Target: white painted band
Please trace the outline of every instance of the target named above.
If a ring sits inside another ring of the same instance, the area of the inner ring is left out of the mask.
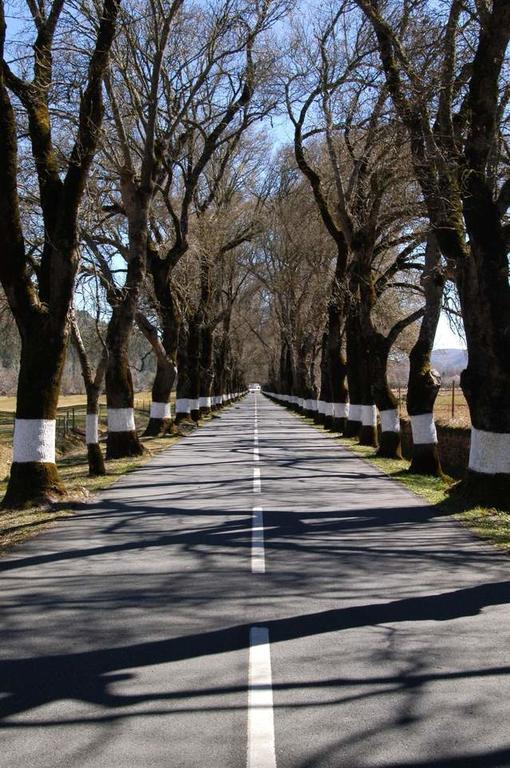
[[[313,410],[313,400],[309,399],[305,399],[304,402],[304,409],[307,410]]]
[[[362,405],[362,426],[375,427],[377,426],[377,409],[375,405]]]
[[[298,404],[299,408],[304,409],[304,404],[305,402],[303,398],[299,397],[298,400]]]
[[[198,411],[200,407],[199,399],[198,398],[196,399],[190,399],[189,401],[190,411]]]
[[[171,408],[170,403],[157,402],[153,401],[150,407],[150,417],[157,419],[166,419],[171,418]]]
[[[435,444],[438,442],[436,429],[432,413],[428,413],[424,414],[411,416],[411,422],[413,443],[417,445],[422,444]]]
[[[389,432],[400,433],[400,421],[398,411],[395,409],[389,409],[380,411],[381,425],[382,432]]]
[[[176,401],[176,413],[185,413],[185,414],[190,412],[190,400],[187,398],[178,398]]]
[[[55,452],[56,420],[51,419],[15,419],[13,446],[13,462],[18,463],[38,462],[55,463]]]
[[[107,408],[107,419],[109,432],[122,432],[135,431],[136,429],[134,414],[134,408]]]
[[[349,409],[349,413],[348,417],[350,421],[355,422],[361,422],[362,418],[362,406],[360,405],[350,403]]]
[[[326,409],[327,405],[325,401],[319,400],[317,402],[317,409],[319,414],[325,415],[326,413]]]
[[[316,400],[312,400],[312,410],[315,412],[319,411],[318,410],[318,401]]]
[[[212,400],[210,396],[206,396],[208,397],[200,397],[199,402],[199,404],[200,408],[210,408],[212,403],[211,400]]]
[[[273,702],[269,632],[268,627],[255,626],[250,629],[250,640],[248,686],[248,738],[246,768],[276,768],[276,759]]]
[[[98,414],[86,414],[86,444],[97,444],[99,441],[99,421]]]
[[[469,461],[469,469],[477,472],[489,475],[500,474],[510,474],[510,433],[496,433],[477,429],[472,426],[471,435],[471,441]]]
[[[333,404],[333,416],[336,418],[348,418],[350,413],[350,408],[349,403],[337,403],[339,402]]]

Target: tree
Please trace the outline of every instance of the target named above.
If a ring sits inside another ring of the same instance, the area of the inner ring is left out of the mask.
[[[420,316],[415,312],[401,319],[384,335],[374,324],[374,314],[377,302],[387,283],[380,277],[382,272],[408,269],[418,239],[414,231],[418,200],[409,191],[409,166],[399,127],[388,108],[386,87],[380,79],[369,77],[373,58],[366,23],[343,2],[335,13],[318,20],[309,44],[310,52],[303,64],[301,51],[286,86],[287,108],[294,127],[294,148],[298,166],[308,180],[324,224],[337,249],[337,258],[328,307],[328,326],[322,347],[329,360],[323,361],[322,372],[330,379],[322,384],[322,398],[336,392],[341,399],[333,408],[338,428],[343,428],[347,414],[346,434],[353,436],[359,433],[361,444],[377,446],[377,405],[382,415],[382,435],[380,453],[386,456],[400,456],[400,431],[395,398],[388,384],[386,374],[389,351],[399,332]],[[347,365],[342,357],[342,338],[346,335]],[[346,372],[349,384],[350,407],[344,382]],[[407,244],[403,252],[396,246]]]
[[[12,70],[6,59],[6,27],[4,3],[0,1],[0,53],[2,57],[0,72],[0,236],[2,243],[0,279],[21,336],[21,352],[12,467],[4,505],[11,507],[46,501],[64,492],[55,464],[55,417],[69,328],[68,316],[79,259],[78,240],[78,217],[86,182],[98,143],[103,114],[103,78],[116,28],[120,0],[105,0],[90,31],[95,37],[94,49],[75,62],[82,92],[78,109],[77,128],[73,130],[72,121],[61,124],[52,111],[52,76],[55,56],[54,41],[64,6],[64,0],[54,0],[51,5],[29,3],[35,31],[32,78],[21,77]],[[37,219],[39,228],[40,256],[39,261],[27,250],[18,187],[18,141],[27,134],[38,184]],[[21,106],[14,106],[10,95],[15,96]]]
[[[508,67],[507,51],[510,34],[510,4],[504,0],[495,0],[491,3],[450,1],[445,18],[429,2],[424,8],[433,19],[424,24],[424,13],[409,2],[387,5],[384,13],[378,0],[356,0],[372,24],[387,85],[396,109],[409,134],[415,174],[423,193],[432,228],[442,252],[455,275],[461,303],[469,360],[460,380],[469,407],[472,426],[468,484],[486,497],[493,491],[507,506],[510,481],[510,313],[507,220],[510,183],[504,172],[504,136],[508,114],[508,89],[503,76]],[[413,55],[417,40],[430,30],[430,38],[420,40],[420,51],[428,51],[418,59]]]

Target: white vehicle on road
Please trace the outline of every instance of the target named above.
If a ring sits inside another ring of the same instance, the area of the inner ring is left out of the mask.
[[[261,387],[260,384],[256,383],[251,383],[253,384],[249,384],[249,392],[257,392],[261,391]]]

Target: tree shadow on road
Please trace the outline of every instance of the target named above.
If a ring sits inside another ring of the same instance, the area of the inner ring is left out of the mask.
[[[5,718],[54,701],[73,700],[95,703],[105,707],[118,707],[132,703],[129,697],[112,696],[108,689],[116,675],[126,670],[210,656],[248,648],[251,624],[239,624],[222,629],[169,639],[89,651],[4,661],[0,663],[0,717]],[[487,607],[508,604],[510,600],[510,580],[420,597],[337,609],[263,622],[268,627],[271,645],[298,639],[363,627],[404,622],[449,621],[478,614]],[[151,701],[151,693],[145,698]]]

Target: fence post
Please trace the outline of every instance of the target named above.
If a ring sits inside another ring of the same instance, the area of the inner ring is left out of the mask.
[[[401,414],[401,388],[399,385],[398,390],[398,405],[399,417]]]
[[[455,382],[456,381],[452,380],[452,394],[451,401],[452,421],[455,417]]]

